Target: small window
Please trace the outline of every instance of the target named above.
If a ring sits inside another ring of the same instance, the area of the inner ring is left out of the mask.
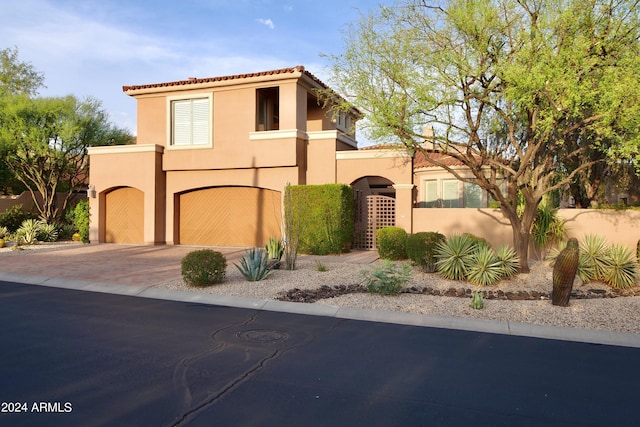
[[[452,180],[442,180],[442,203],[444,208],[459,208],[459,189],[458,191],[459,181],[454,179]]]
[[[439,207],[438,199],[437,182],[436,180],[431,180],[427,181],[424,181],[425,195],[425,202],[424,207],[430,208]]]
[[[256,113],[256,131],[264,131],[279,130],[279,87],[273,87],[271,88],[265,88],[257,89],[256,98],[257,98]]]
[[[478,185],[473,183],[464,182],[463,198],[464,208],[483,208],[483,192],[482,188]]]
[[[210,120],[210,98],[194,98],[196,99],[176,100],[171,102],[171,117],[172,121],[171,138],[171,146],[210,145],[210,137],[211,133]]]

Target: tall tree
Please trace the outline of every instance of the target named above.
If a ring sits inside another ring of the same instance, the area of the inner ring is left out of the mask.
[[[401,143],[411,152],[426,149],[423,130],[428,124],[436,130],[432,141],[438,149],[466,165],[475,177],[466,178],[445,163],[431,160],[461,180],[478,184],[496,200],[512,227],[514,244],[521,260],[520,272],[529,272],[527,261],[531,229],[538,205],[545,194],[568,185],[582,171],[604,160],[585,155],[594,148],[609,155],[632,155],[638,152],[640,121],[640,65],[638,0],[454,0],[448,1],[406,0],[391,7],[383,7],[352,25],[345,37],[345,52],[331,57],[334,87],[353,105],[365,113],[365,130],[372,139]],[[581,159],[570,171],[564,165],[570,159]],[[519,194],[525,202],[521,213],[517,208]]]
[[[0,143],[10,148],[9,153],[5,161],[9,168],[31,193],[41,217],[48,222],[56,220],[64,211],[73,192],[85,186],[88,175],[88,163],[87,148],[91,146],[127,144],[132,142],[128,131],[116,127],[109,122],[107,114],[102,110],[100,102],[90,99],[81,101],[72,96],[61,98],[29,98],[25,96],[14,96],[0,99]],[[57,203],[56,193],[65,193],[61,203]],[[42,199],[37,198],[38,192]]]
[[[8,48],[0,50],[0,99],[17,95],[35,96],[40,88],[44,87],[44,78],[42,74],[35,70],[31,64],[19,60],[19,52],[17,48]],[[23,185],[13,174],[7,167],[4,161],[8,153],[8,148],[0,143],[0,194],[19,193],[25,190]]]
[[[21,62],[18,57],[19,52],[17,48],[7,48],[0,50],[0,96],[21,95],[35,96],[40,88],[44,87],[44,76],[35,70],[31,63]]]

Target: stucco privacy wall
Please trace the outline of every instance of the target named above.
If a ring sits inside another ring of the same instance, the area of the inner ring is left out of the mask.
[[[508,245],[513,246],[512,230],[508,221],[498,209],[442,208],[444,209],[413,208],[413,233],[424,231],[436,231],[446,235],[469,232],[484,238],[493,246]],[[613,210],[583,209],[560,209],[557,214],[565,220],[569,237],[575,237],[581,240],[585,235],[594,234],[603,236],[609,244],[623,244],[635,253],[636,244],[640,238],[640,211],[634,210],[617,211]]]
[[[165,215],[165,180],[162,168],[162,155],[164,148],[154,144],[141,144],[113,147],[97,147],[89,148],[89,152],[91,165],[89,178],[90,186],[95,187],[96,197],[89,198],[91,213],[90,240],[94,242],[105,242],[105,197],[108,192],[121,187],[130,187],[138,189],[144,193],[144,242],[139,243],[152,244],[160,244],[165,243],[164,233]]]

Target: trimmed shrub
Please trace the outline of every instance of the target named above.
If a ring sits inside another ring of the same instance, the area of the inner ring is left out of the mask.
[[[225,280],[227,263],[226,259],[222,253],[208,249],[203,249],[190,252],[182,259],[181,266],[181,271],[184,282],[188,285],[202,287],[220,283]]]
[[[421,266],[424,271],[431,273],[436,271],[436,264],[437,260],[435,256],[437,247],[438,244],[446,240],[445,236],[437,232],[418,232],[407,237],[406,250],[407,256],[417,265]]]
[[[89,225],[90,221],[89,200],[79,200],[73,207],[68,210],[67,216],[67,220],[73,224],[76,230],[81,237],[82,242],[89,243]]]
[[[348,247],[353,238],[354,232],[354,208],[353,191],[350,186],[342,184],[327,184],[323,185],[296,185],[288,186],[285,203],[300,209],[298,229],[300,233],[299,252],[321,255],[342,253],[348,251]]]
[[[391,260],[399,260],[408,258],[406,248],[408,235],[405,230],[399,227],[384,227],[376,231],[377,247],[380,258]]]

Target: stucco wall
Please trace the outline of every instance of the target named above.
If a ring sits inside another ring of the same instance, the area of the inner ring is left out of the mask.
[[[484,238],[491,243],[494,247],[506,244],[513,246],[511,226],[499,209],[479,209],[453,208],[443,209],[413,208],[413,233],[423,231],[437,231],[446,235],[457,233],[469,232]],[[637,242],[640,238],[640,211],[632,210],[619,211],[611,210],[573,209],[559,209],[559,216],[565,219],[569,237],[583,238],[587,234],[595,234],[603,236],[609,244],[623,244],[635,252]]]

